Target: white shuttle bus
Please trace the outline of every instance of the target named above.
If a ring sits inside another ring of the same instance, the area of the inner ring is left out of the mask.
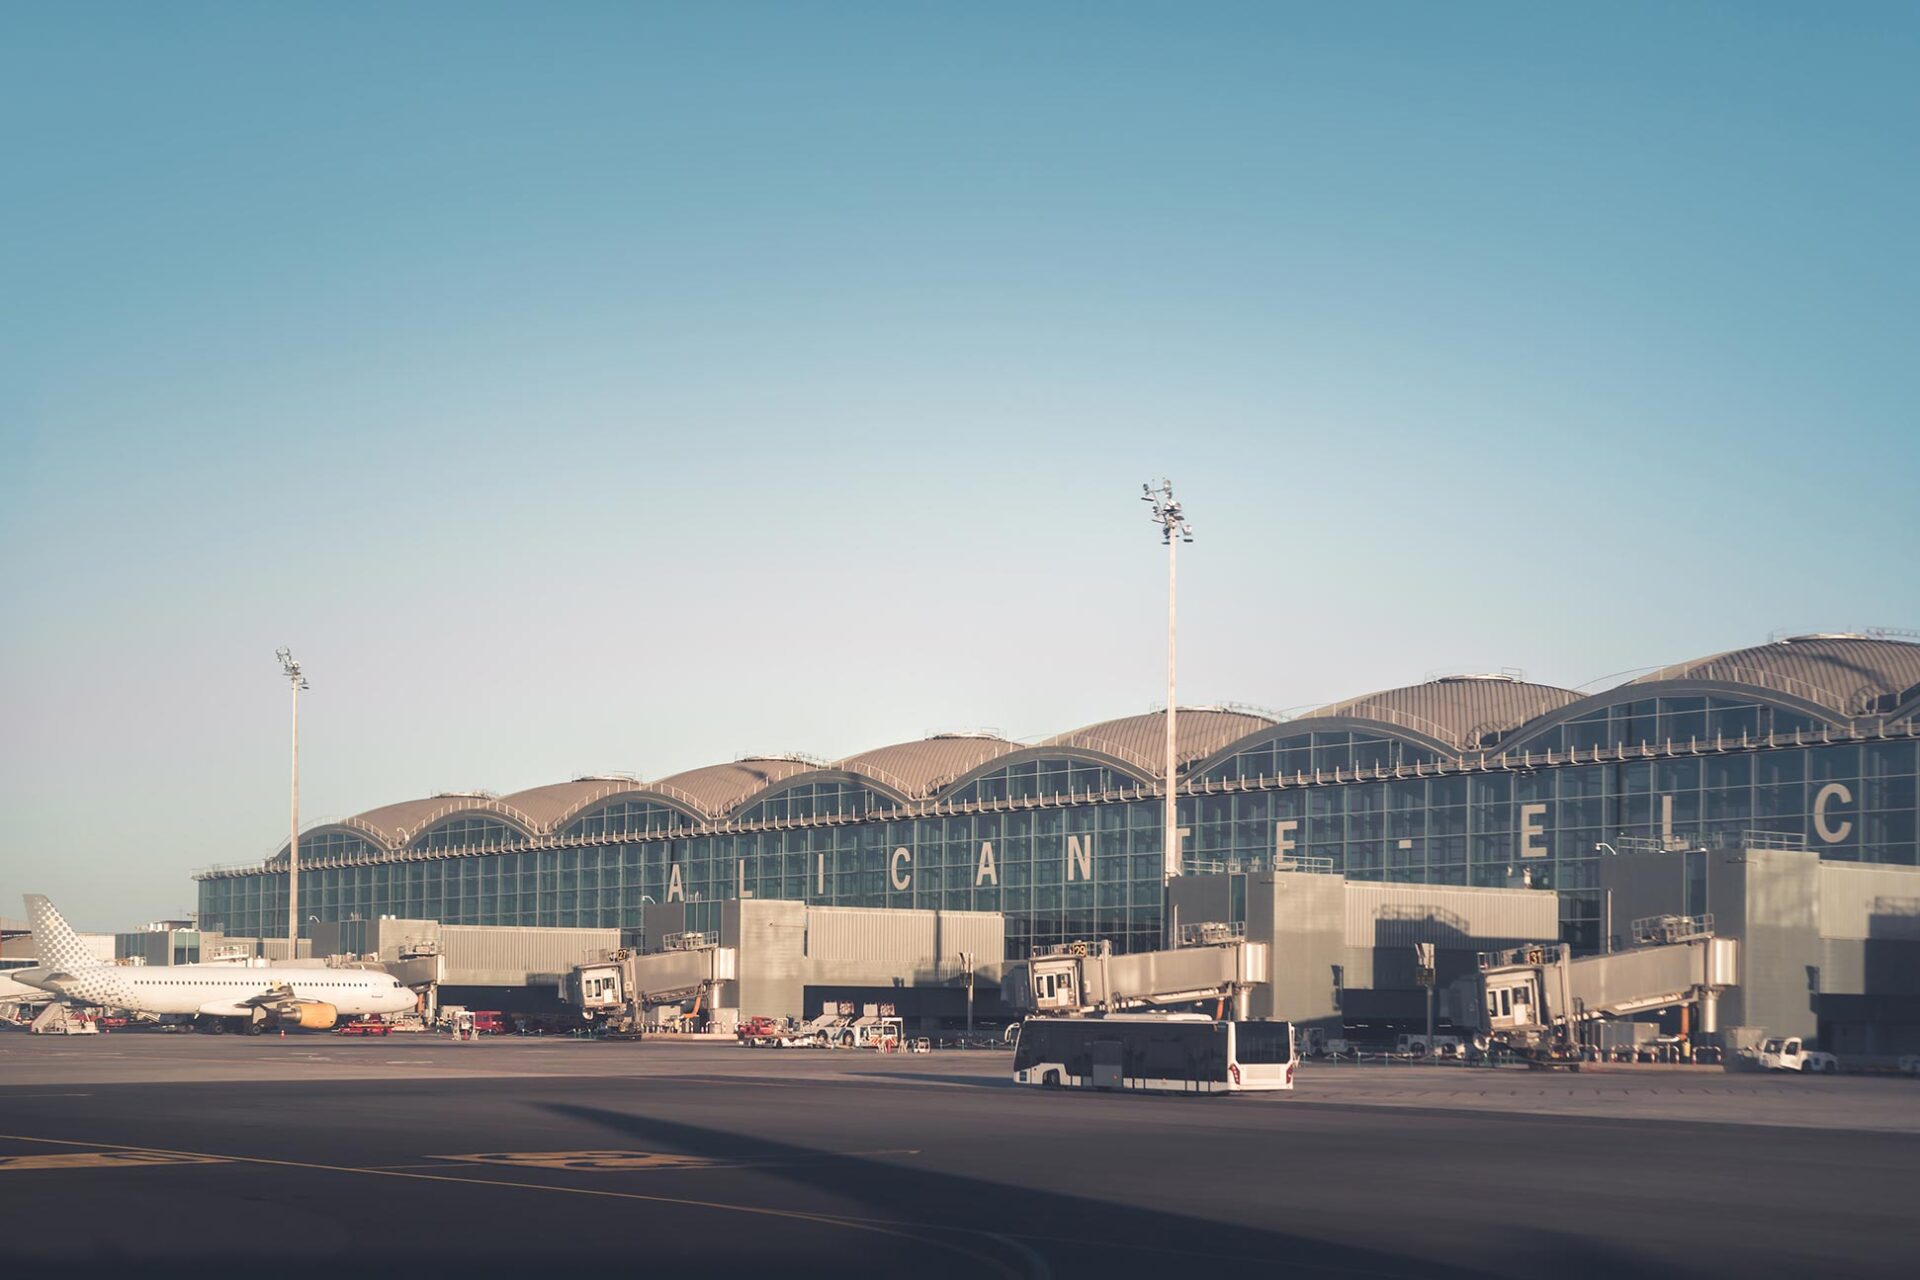
[[[1292,1023],[1281,1021],[1226,1021],[1195,1014],[1116,1014],[1101,1017],[1029,1018],[1020,1024],[1013,1074],[1015,1084],[1050,1087],[1204,1094],[1293,1089],[1299,1055]]]

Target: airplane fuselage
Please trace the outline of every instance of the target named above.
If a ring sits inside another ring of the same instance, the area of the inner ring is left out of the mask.
[[[330,1005],[345,1016],[404,1012],[417,1006],[415,994],[388,974],[373,971],[281,966],[182,965],[158,967],[99,966],[72,973],[32,970],[31,984],[73,1002],[157,1014],[201,1014],[232,1017],[249,1017],[260,1002],[286,998]]]

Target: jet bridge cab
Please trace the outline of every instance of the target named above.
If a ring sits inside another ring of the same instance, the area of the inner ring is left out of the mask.
[[[1485,1022],[1489,1031],[1496,1036],[1539,1031],[1545,1027],[1539,1012],[1542,1006],[1539,975],[1536,969],[1488,975],[1485,991]]]

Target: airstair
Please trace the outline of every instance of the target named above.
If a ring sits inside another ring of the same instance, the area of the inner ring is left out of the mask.
[[[62,1001],[54,1000],[42,1008],[29,1025],[29,1032],[36,1034],[98,1034],[98,1028],[93,1019]]]

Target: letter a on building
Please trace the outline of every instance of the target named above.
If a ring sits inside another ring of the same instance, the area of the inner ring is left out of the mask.
[[[997,871],[991,842],[982,841],[976,873],[976,887],[989,883],[998,886]]]

